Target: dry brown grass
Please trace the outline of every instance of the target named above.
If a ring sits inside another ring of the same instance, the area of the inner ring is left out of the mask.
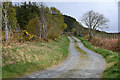
[[[104,39],[96,37],[93,37],[91,41],[90,40],[91,44],[92,44],[98,47],[100,47],[108,50],[117,51],[115,52],[120,51],[120,44],[119,46],[120,42],[120,39]]]

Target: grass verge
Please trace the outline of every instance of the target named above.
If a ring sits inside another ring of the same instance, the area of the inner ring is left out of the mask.
[[[5,78],[15,78],[30,74],[30,73],[45,69],[46,68],[59,63],[65,59],[68,55],[69,39],[65,36],[64,35],[62,36],[58,39],[56,41],[52,41],[52,40],[48,42],[34,42],[36,41],[32,42],[19,44],[12,44],[8,46],[3,46],[2,49],[2,63],[3,61],[2,66],[3,64],[2,71],[2,77]]]
[[[119,56],[120,52],[115,52],[108,50],[102,48],[96,47],[89,43],[88,41],[84,40],[84,37],[80,37],[76,36],[77,38],[81,40],[81,41],[85,46],[86,47],[91,50],[102,55],[106,60],[107,62],[106,69],[103,73],[102,78],[120,78],[120,69],[119,64],[120,66],[119,61]]]

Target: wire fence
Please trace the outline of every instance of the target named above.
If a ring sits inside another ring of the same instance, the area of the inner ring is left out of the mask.
[[[115,39],[119,39],[120,37],[120,33],[107,33],[103,31],[93,30],[92,31],[92,35],[97,37],[102,38]],[[88,30],[87,29],[83,29],[80,34],[83,38],[85,36],[88,35]]]
[[[96,36],[102,38],[115,39],[119,39],[120,37],[120,33],[112,33],[100,32],[94,31],[93,34],[93,36]]]

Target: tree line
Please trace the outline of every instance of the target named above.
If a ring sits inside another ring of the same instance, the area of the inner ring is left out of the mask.
[[[36,38],[43,39],[47,39],[52,38],[52,39],[60,37],[60,36],[67,27],[67,26],[64,22],[64,17],[63,17],[61,12],[59,11],[61,10],[59,10],[54,7],[50,7],[50,8],[46,6],[42,3],[31,2],[27,3],[25,2],[13,4],[12,2],[3,2],[2,5],[2,29],[5,34],[5,40],[8,44],[9,40],[10,36],[11,36],[12,32],[17,32],[19,30],[24,30],[23,32],[27,33],[25,34],[31,36],[33,35],[38,37]]]
[[[82,37],[87,36],[91,37],[91,38],[95,36],[101,38],[106,38],[110,39],[108,38],[115,39],[119,38],[120,34],[120,33],[108,33],[104,31],[100,31],[96,29],[101,28],[107,28],[107,23],[109,20],[107,19],[101,14],[97,12],[95,12],[92,10],[89,11],[83,15],[83,18],[82,16],[81,21],[82,23],[78,22],[75,18],[72,17],[67,15],[63,15],[64,17],[64,22],[69,26],[63,31],[66,32],[70,32],[74,34],[74,35],[78,35]],[[87,27],[85,27],[81,24],[84,23]]]
[[[67,15],[63,15],[64,17],[64,21],[67,25],[67,28],[63,31],[66,32],[71,32],[75,35],[80,35],[83,30],[84,27],[77,21],[76,20],[76,19],[72,17]]]

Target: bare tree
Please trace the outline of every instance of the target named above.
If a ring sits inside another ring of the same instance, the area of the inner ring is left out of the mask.
[[[40,35],[39,39],[41,39],[42,35],[42,28],[43,30],[43,37],[45,40],[46,36],[46,29],[47,27],[45,15],[46,14],[45,11],[45,7],[43,3],[41,3],[40,5],[39,3],[39,8],[40,20],[41,25],[40,28]]]
[[[88,12],[83,15],[82,21],[88,28],[88,33],[90,37],[90,40],[92,38],[93,34],[93,32],[92,31],[97,29],[98,28],[103,28],[104,27],[105,28],[107,24],[107,22],[108,22],[110,21],[103,16],[104,15],[97,13],[99,12],[95,12],[92,10]]]
[[[8,22],[8,12],[9,2],[3,2],[2,7],[2,9],[4,13],[4,15],[2,16],[4,20],[5,26],[5,31],[6,43],[8,43],[9,39],[9,35]]]
[[[39,22],[40,22],[40,26],[39,39],[43,38],[42,37],[42,27],[43,19],[42,21],[43,15],[41,7],[41,3],[37,4],[39,5],[39,13],[40,17]]]

